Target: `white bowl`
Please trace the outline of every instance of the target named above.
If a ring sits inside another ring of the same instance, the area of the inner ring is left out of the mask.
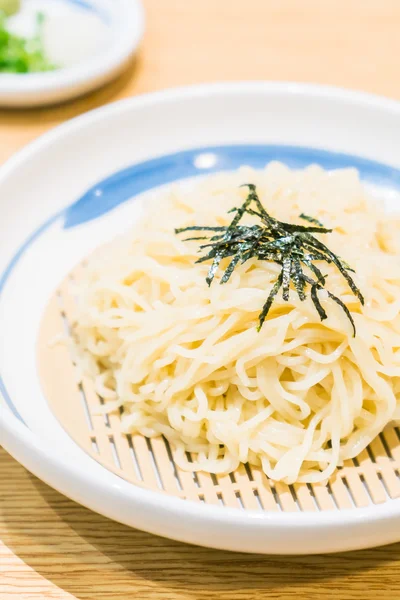
[[[107,83],[120,74],[132,58],[142,38],[144,30],[144,12],[140,0],[52,0],[51,9],[56,12],[59,5],[61,10],[65,9],[65,5],[86,5],[105,20],[109,30],[108,35],[107,45],[98,52],[84,59],[78,64],[48,72],[24,74],[0,74],[0,105],[6,107],[31,107],[62,102],[87,93]],[[45,15],[49,0],[43,0],[43,7],[41,7],[42,0],[35,0],[35,7],[43,8]],[[31,0],[24,0],[29,9]],[[69,33],[74,37],[74,30]]]
[[[129,199],[135,194],[176,179],[246,162],[256,164],[273,157],[297,166],[315,161],[332,168],[351,164],[359,168],[362,179],[378,187],[389,203],[399,206],[400,179],[400,137],[395,134],[400,124],[400,105],[393,101],[338,89],[298,84],[275,84],[259,82],[202,86],[151,94],[111,105],[72,120],[42,137],[11,159],[0,171],[0,221],[3,229],[0,238],[0,343],[1,443],[16,459],[43,480],[76,501],[117,521],[157,534],[192,543],[238,551],[272,553],[314,553],[340,551],[400,541],[400,499],[388,499],[384,504],[343,510],[292,513],[257,511],[205,505],[142,489],[122,479],[98,464],[74,443],[51,413],[41,390],[36,367],[36,341],[40,319],[50,293],[72,266],[93,248],[125,227],[134,214],[135,206]]]

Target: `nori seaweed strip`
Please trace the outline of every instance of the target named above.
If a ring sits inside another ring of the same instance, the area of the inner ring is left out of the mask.
[[[199,252],[208,251],[205,255],[200,257],[195,263],[201,263],[212,260],[206,279],[208,286],[212,283],[223,259],[232,258],[220,280],[221,285],[227,282],[238,264],[254,258],[259,260],[272,261],[281,267],[280,273],[259,316],[259,331],[263,325],[277,293],[283,287],[282,297],[284,301],[289,301],[290,287],[292,283],[301,301],[307,297],[305,291],[308,284],[311,289],[311,299],[321,319],[326,319],[327,315],[318,297],[318,291],[324,289],[326,280],[319,267],[313,263],[317,261],[335,265],[346,281],[354,295],[364,304],[364,297],[347,271],[353,271],[347,263],[337,256],[324,244],[315,237],[313,233],[327,234],[333,230],[325,228],[317,219],[301,213],[301,218],[316,226],[307,227],[300,225],[282,222],[270,216],[260,201],[254,184],[245,184],[249,189],[249,194],[240,208],[234,208],[230,210],[236,214],[229,226],[208,227],[194,226],[174,230],[177,234],[188,231],[213,232],[218,234],[211,236],[206,235],[184,239],[192,241],[208,240],[208,243],[199,245]],[[342,308],[352,325],[355,336],[356,330],[353,318],[347,306],[337,297],[327,290],[328,296]],[[260,220],[260,224],[243,225],[238,223],[246,213]],[[316,281],[304,273],[302,263],[315,275]],[[256,206],[256,210],[250,206],[253,201]]]
[[[251,202],[252,199],[250,195],[246,200],[238,210],[237,208],[236,214],[230,225],[228,227],[226,234],[227,235],[234,229],[241,219],[245,213],[247,208]]]
[[[190,227],[180,228],[174,230],[176,234],[182,233],[188,231],[224,231],[227,229],[226,226],[215,227],[203,226],[188,226]]]
[[[209,260],[214,259],[217,253],[215,249],[212,249],[208,254],[202,257],[195,261],[195,264],[197,264],[205,262]]]
[[[336,296],[327,290],[326,291],[329,297],[334,301],[342,308],[349,320],[352,326],[353,330],[353,337],[356,337],[356,330],[355,323],[350,312],[345,304]],[[313,287],[315,287],[319,290],[326,289],[323,286],[311,279],[305,276],[305,280]],[[312,294],[312,288],[311,291]]]
[[[296,224],[290,224],[282,222],[279,222],[287,232],[310,233],[331,233],[334,230],[320,227],[308,227]]]
[[[283,291],[282,296],[284,301],[289,301],[290,289],[291,271],[292,259],[288,256],[284,256],[283,260],[282,269],[282,283]]]
[[[264,223],[264,219],[266,219],[261,212],[257,211],[256,210],[247,208],[246,211],[246,213],[251,215],[256,216],[262,220]],[[270,216],[269,219],[272,219]]]
[[[269,226],[272,221],[274,223],[275,227],[281,231],[291,232],[308,233],[330,233],[334,230],[318,226],[305,226],[298,224],[292,224],[276,220],[269,216],[267,212],[265,217],[261,212],[258,212],[253,209],[246,208],[246,213],[259,217],[264,222]]]
[[[296,259],[292,263],[292,279],[296,289],[298,295],[301,301],[303,301],[306,299],[306,295],[304,291],[306,283],[304,277],[303,271],[302,270],[300,261]]]
[[[356,337],[356,328],[355,323],[349,310],[347,306],[336,296],[327,290],[328,296],[340,306],[343,310],[347,316],[352,325],[353,331],[353,337]]]
[[[320,284],[325,285],[326,280],[319,268],[315,265],[309,260],[305,260],[303,259],[302,261],[316,276]]]
[[[220,284],[226,283],[230,278],[236,266],[241,259],[242,257],[243,256],[239,253],[234,256],[234,257],[225,271],[224,274],[221,279]]]
[[[210,268],[207,275],[206,280],[206,281],[209,287],[210,286],[215,276],[216,272],[223,257],[222,253],[216,255]]]
[[[271,261],[275,262],[280,265],[282,264],[282,254],[278,252],[274,253],[265,253],[262,251],[254,256],[260,260],[267,261]]]
[[[307,258],[311,260],[320,260],[325,261],[329,264],[333,261],[325,254],[318,250],[313,246],[307,242],[306,241],[302,241],[302,245],[303,249],[308,251],[309,255]]]
[[[257,247],[259,246],[261,238],[263,234],[262,228],[258,228],[260,229],[255,233],[253,242],[249,244],[247,248],[244,248],[241,257],[241,262],[242,264],[252,257],[257,256]],[[271,252],[270,256],[274,256]],[[269,260],[275,260],[273,258]]]
[[[250,191],[250,194],[249,194],[256,203],[258,207],[260,212],[264,218],[271,219],[272,219],[261,202],[256,191],[256,186],[253,184],[243,184],[243,185],[239,187],[248,187]]]
[[[343,267],[344,268],[349,271],[353,273],[355,273],[355,270],[350,267],[347,262],[342,259],[341,257],[337,256],[338,259],[341,263]]]
[[[275,297],[279,291],[279,290],[282,285],[283,277],[283,273],[281,272],[270,293],[266,302],[263,307],[262,311],[259,316],[259,325],[257,330],[260,331],[267,316],[271,307]]]
[[[320,317],[321,321],[327,319],[327,315],[326,312],[322,306],[318,297],[317,292],[319,289],[323,289],[316,283],[315,284],[311,286],[311,298],[316,309]]]
[[[320,249],[326,252],[331,260],[337,267],[343,276],[346,280],[351,290],[355,296],[357,296],[362,305],[365,303],[364,298],[360,291],[351,277],[348,273],[346,269],[342,264],[335,254],[328,249],[324,244],[312,236],[307,234],[306,234],[309,239],[311,238],[314,244]]]
[[[285,237],[281,237],[273,241],[269,242],[265,244],[265,249],[268,250],[275,248],[279,249],[283,249],[283,247],[288,245],[289,244],[293,243],[294,237],[291,235]]]
[[[299,218],[300,218],[316,225],[321,226],[319,227],[324,227],[323,223],[322,223],[318,220],[317,219],[303,213],[302,212],[299,216]]]

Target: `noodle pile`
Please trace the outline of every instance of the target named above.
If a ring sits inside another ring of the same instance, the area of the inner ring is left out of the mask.
[[[325,481],[345,459],[356,457],[390,421],[400,417],[400,217],[387,214],[367,195],[354,169],[327,172],[315,166],[297,172],[277,163],[270,163],[264,171],[255,171],[245,166],[237,172],[213,175],[186,186],[178,185],[157,195],[133,230],[94,254],[78,285],[78,313],[75,334],[85,368],[95,380],[97,393],[104,399],[104,412],[122,410],[123,431],[151,437],[163,435],[173,445],[175,462],[186,470],[229,473],[242,463],[259,464],[270,479],[288,483]],[[356,324],[356,338],[344,311],[321,290],[320,299],[329,318],[322,323],[309,296],[302,303],[293,289],[286,303],[278,293],[261,331],[257,333],[258,317],[280,269],[279,264],[253,259],[237,267],[228,283],[219,286],[221,270],[210,288],[205,281],[210,263],[197,264],[199,241],[182,241],[173,230],[194,225],[225,226],[233,219],[226,211],[243,203],[247,192],[239,184],[254,182],[262,202],[272,216],[289,223],[298,223],[301,212],[314,216],[334,232],[319,238],[356,270],[352,276],[367,300],[362,307],[334,265],[316,262],[327,277],[327,288],[346,304]]]

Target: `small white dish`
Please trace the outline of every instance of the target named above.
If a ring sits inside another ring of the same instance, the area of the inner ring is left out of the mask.
[[[296,168],[315,162],[328,169],[356,166],[362,179],[379,190],[379,196],[393,207],[400,207],[400,138],[395,134],[400,124],[400,104],[387,99],[326,87],[299,84],[258,82],[208,85],[149,94],[110,105],[77,118],[42,136],[0,168],[0,221],[2,225],[0,244],[0,444],[28,469],[68,497],[110,518],[156,534],[191,543],[238,551],[284,554],[302,554],[344,551],[400,541],[400,497],[388,497],[381,504],[368,494],[364,505],[343,509],[333,505],[331,510],[254,510],[193,502],[133,485],[99,464],[73,441],[50,410],[39,380],[36,349],[40,321],[51,294],[70,269],[94,248],[125,229],[137,213],[137,195],[171,182],[247,164],[260,168],[274,158]]]
[[[21,12],[10,18],[8,27],[15,33],[30,35],[36,12],[42,12],[49,21],[49,25],[46,30],[46,45],[51,50],[49,58],[56,64],[63,64],[62,68],[47,72],[22,74],[0,74],[0,107],[31,107],[62,102],[84,94],[107,83],[120,74],[132,58],[142,38],[144,30],[144,12],[140,0],[23,0]],[[81,48],[77,50],[77,43],[80,39]]]

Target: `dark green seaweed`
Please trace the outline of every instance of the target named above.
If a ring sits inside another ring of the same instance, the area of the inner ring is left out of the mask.
[[[272,217],[261,203],[255,184],[242,185],[250,190],[243,204],[230,210],[234,216],[229,226],[197,226],[175,229],[176,234],[187,232],[212,232],[217,234],[186,238],[186,240],[208,240],[208,243],[199,245],[199,252],[205,253],[195,262],[199,263],[212,261],[206,279],[208,286],[212,284],[223,259],[230,259],[229,263],[222,275],[220,283],[224,284],[230,279],[237,265],[253,258],[274,262],[280,266],[281,270],[260,313],[258,330],[261,329],[276,297],[281,288],[284,302],[289,300],[291,286],[293,286],[300,300],[305,301],[307,288],[309,288],[311,299],[322,322],[328,317],[317,294],[326,284],[326,277],[313,262],[320,261],[335,265],[360,303],[364,305],[364,298],[351,276],[348,272],[354,272],[349,265],[336,255],[313,234],[329,234],[333,230],[325,228],[321,222],[310,216],[302,213],[299,217],[311,224],[307,226],[282,222]],[[341,307],[352,325],[354,337],[356,333],[354,320],[347,306],[336,296],[327,290],[328,296]],[[240,222],[245,213],[259,219],[259,223],[244,225]],[[304,273],[302,264],[316,277],[316,280]]]

